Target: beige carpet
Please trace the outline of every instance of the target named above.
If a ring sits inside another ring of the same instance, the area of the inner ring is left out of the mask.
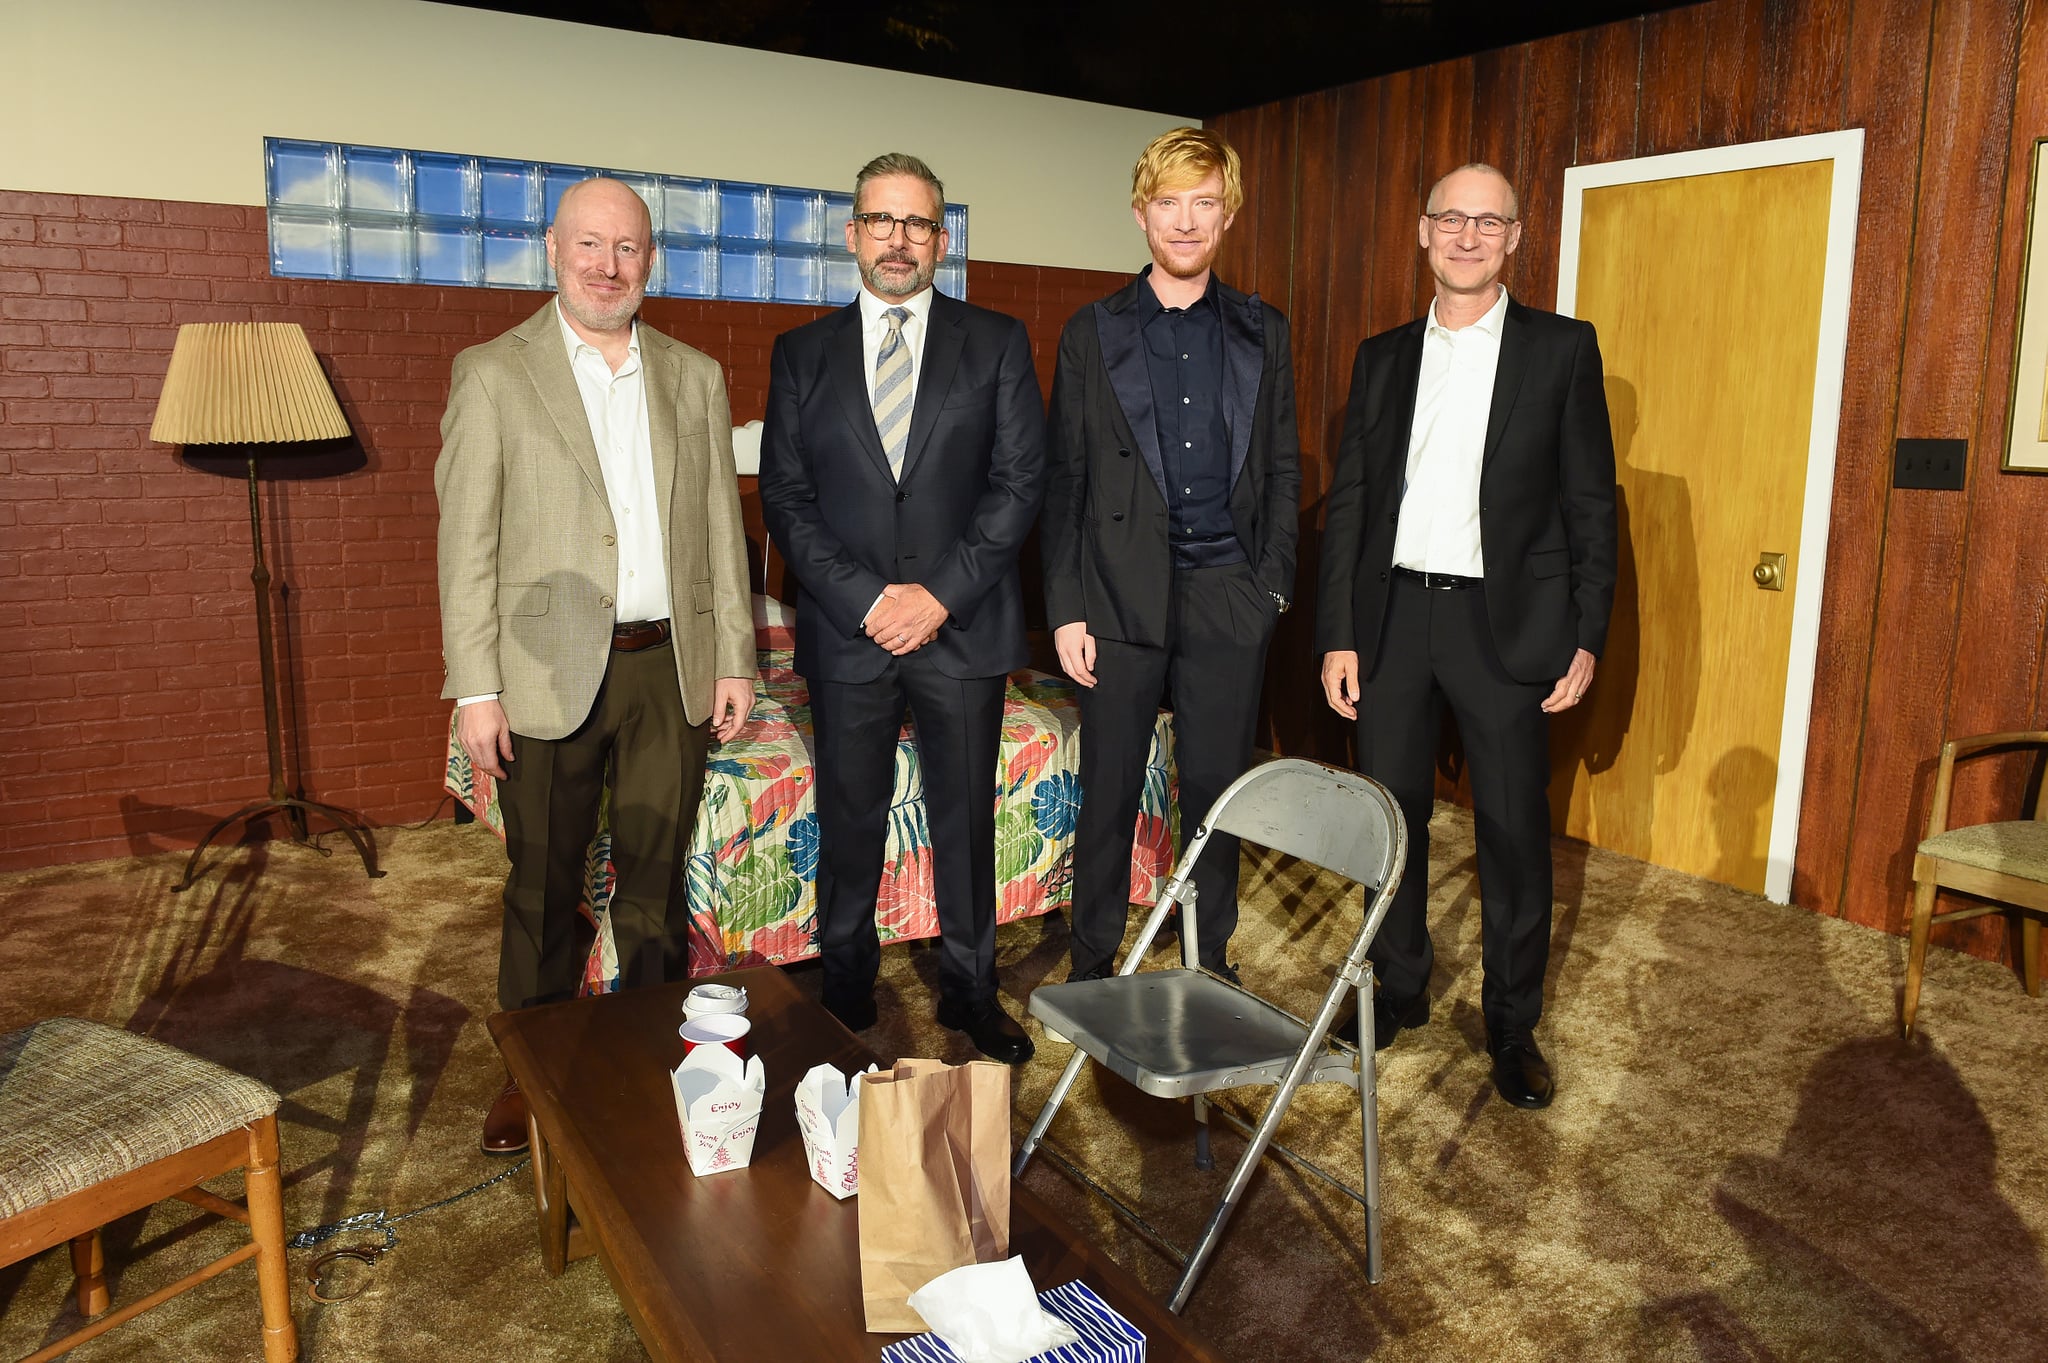
[[[2028,1000],[2009,970],[1947,952],[1932,956],[1918,1043],[1892,1038],[1904,943],[1601,852],[1562,843],[1549,1012],[1540,1034],[1559,1076],[1559,1102],[1542,1114],[1512,1110],[1492,1095],[1483,1054],[1469,818],[1441,808],[1431,897],[1440,948],[1434,1021],[1382,1055],[1386,1280],[1365,1284],[1359,1209],[1274,1165],[1262,1174],[1187,1314],[1230,1357],[1243,1360],[2037,1360],[2048,1359],[2048,1000]],[[0,1031],[60,1013],[124,1024],[261,1078],[282,1091],[288,1228],[371,1207],[410,1210],[502,1169],[475,1151],[476,1122],[500,1075],[482,1020],[493,1004],[500,845],[483,829],[440,824],[379,837],[389,877],[370,883],[352,857],[261,845],[228,850],[194,891],[171,895],[180,857],[118,861],[0,877]],[[401,1225],[402,1241],[353,1302],[309,1301],[294,1254],[295,1314],[308,1360],[631,1360],[644,1356],[595,1262],[550,1281],[539,1266],[525,1176]],[[1053,1136],[1191,1242],[1238,1146],[1222,1137],[1215,1174],[1190,1169],[1185,1109],[1085,1078]],[[1249,861],[1240,954],[1248,982],[1302,1005],[1321,988],[1357,899],[1336,902],[1298,866]],[[242,1267],[76,1351],[74,1359],[257,1359],[254,1272]],[[178,1205],[111,1226],[107,1253],[117,1302],[145,1293],[234,1242],[240,1231]],[[964,1044],[929,1021],[932,952],[911,946],[887,951],[877,1051],[966,1059]],[[62,1251],[0,1271],[0,1358],[18,1357],[74,1325]],[[1173,1271],[1041,1160],[1026,1177],[1162,1293]],[[1014,1003],[1065,973],[1065,927],[1056,917],[1003,930],[1003,979]],[[1305,1094],[1286,1139],[1342,1173],[1357,1173],[1356,1120],[1334,1088]],[[1019,1078],[1019,1122],[1035,1111],[1066,1052],[1049,1044]]]

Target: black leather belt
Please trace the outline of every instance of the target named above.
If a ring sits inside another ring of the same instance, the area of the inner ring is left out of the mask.
[[[671,627],[668,619],[622,623],[615,624],[612,636],[612,648],[617,651],[639,651],[666,643],[671,639]]]
[[[1428,573],[1397,565],[1393,570],[1396,576],[1412,581],[1429,590],[1466,590],[1482,588],[1484,584],[1483,578],[1439,573]]]

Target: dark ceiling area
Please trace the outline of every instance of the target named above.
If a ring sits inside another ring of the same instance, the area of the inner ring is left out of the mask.
[[[464,0],[470,7],[745,47],[1201,118],[1388,73],[1676,6],[1676,0],[1359,0],[1349,3],[1261,3],[1257,0],[1182,0],[1178,3],[1054,0],[1009,4],[978,0],[576,0]],[[915,110],[848,111],[888,127],[915,119]]]

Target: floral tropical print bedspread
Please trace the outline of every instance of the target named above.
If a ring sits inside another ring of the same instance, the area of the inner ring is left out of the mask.
[[[712,746],[687,869],[691,975],[808,959],[818,955],[815,886],[818,850],[813,732],[806,687],[792,667],[792,639],[781,604],[756,599],[759,676],[755,708],[746,727],[730,742]],[[995,789],[997,917],[1003,923],[1070,905],[1074,830],[1080,802],[1078,700],[1070,680],[1022,670],[1010,676]],[[883,942],[937,936],[932,857],[919,766],[910,725],[906,724],[898,748],[876,922]],[[1172,866],[1174,816],[1170,762],[1170,717],[1162,712],[1156,726],[1141,799],[1131,871],[1131,902],[1153,904]],[[614,883],[603,816],[590,853],[583,910],[599,927],[584,979],[587,993],[614,989],[617,976],[606,912]],[[503,824],[492,777],[474,770],[454,736],[452,714],[445,787],[502,837]]]

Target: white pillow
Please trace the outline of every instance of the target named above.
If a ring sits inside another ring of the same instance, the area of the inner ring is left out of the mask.
[[[763,423],[759,420],[753,420],[742,426],[735,426],[732,430],[732,444],[736,474],[743,476],[758,476],[760,463],[760,450]]]

